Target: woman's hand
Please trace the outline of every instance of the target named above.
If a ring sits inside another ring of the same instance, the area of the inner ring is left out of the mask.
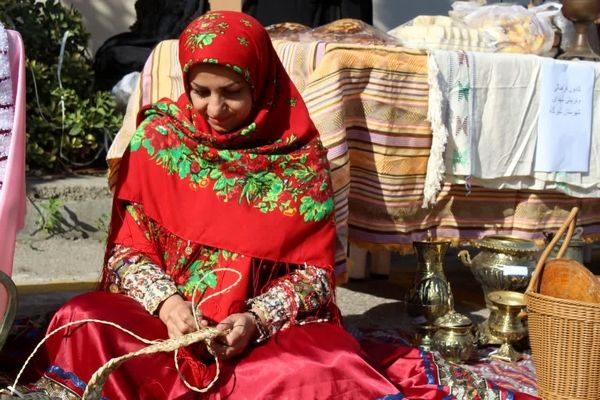
[[[253,317],[247,313],[237,313],[229,316],[219,323],[216,328],[224,332],[228,332],[225,336],[221,336],[215,339],[211,344],[212,349],[217,357],[224,360],[234,357],[242,353],[246,348],[250,342],[257,335],[257,328]]]
[[[169,338],[175,338],[196,331],[197,328],[192,311],[192,306],[191,302],[185,300],[177,294],[174,294],[166,299],[159,308],[159,317],[166,326],[168,331]],[[203,319],[200,324],[201,327],[205,327],[209,324]],[[200,313],[198,317],[202,317]]]

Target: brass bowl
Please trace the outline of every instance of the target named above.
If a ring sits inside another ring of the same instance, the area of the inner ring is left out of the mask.
[[[573,22],[591,22],[595,20],[600,13],[600,1],[596,0],[562,0],[562,12],[565,17]]]
[[[522,356],[511,346],[527,336],[528,331],[522,320],[523,311],[526,305],[523,293],[510,291],[494,291],[489,294],[488,298],[495,308],[492,311],[488,320],[488,325],[490,334],[501,339],[503,343],[500,349],[490,355],[490,357],[499,359],[504,361],[513,362],[519,359]]]

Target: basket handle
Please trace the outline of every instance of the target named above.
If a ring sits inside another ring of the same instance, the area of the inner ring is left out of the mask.
[[[564,241],[557,254],[556,258],[562,258],[568,247],[575,229],[576,219],[579,208],[577,207],[573,207],[567,218],[544,250],[540,257],[532,274],[532,276],[528,286],[525,292],[535,291],[539,290],[538,282],[544,267],[546,260],[553,249],[564,233],[568,228]]]

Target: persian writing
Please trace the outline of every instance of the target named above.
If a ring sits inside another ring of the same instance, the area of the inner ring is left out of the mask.
[[[549,113],[557,116],[574,117],[581,115],[582,111],[582,99],[583,93],[581,85],[570,86],[566,84],[556,83],[552,91],[552,100],[551,98]]]
[[[547,60],[542,63],[541,82],[541,91],[540,95],[534,170],[541,172],[588,172],[589,168],[592,122],[593,92],[595,80],[595,68],[591,65],[573,62]]]

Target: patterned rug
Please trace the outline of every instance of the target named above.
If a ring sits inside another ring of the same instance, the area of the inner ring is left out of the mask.
[[[489,354],[498,347],[488,346],[479,349],[474,353],[469,361],[463,364],[452,364],[455,374],[462,369],[486,380],[494,387],[502,388],[508,391],[528,394],[537,397],[537,387],[534,366],[530,354],[524,351],[522,359],[517,362],[509,363],[489,358]],[[357,327],[349,331],[362,343],[374,342],[410,346],[415,342],[415,336],[413,332],[392,328],[373,328]],[[434,357],[438,359],[442,357]]]

